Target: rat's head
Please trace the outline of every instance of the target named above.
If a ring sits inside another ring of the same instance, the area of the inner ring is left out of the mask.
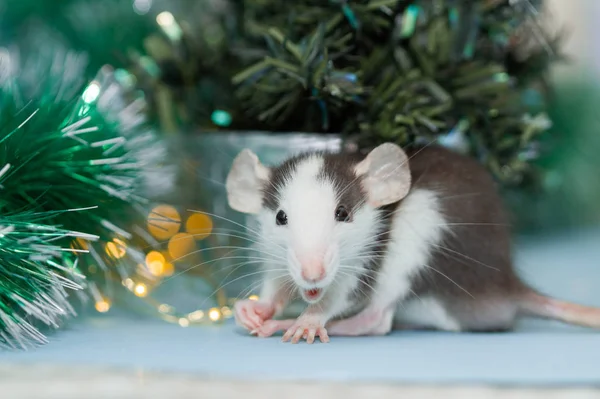
[[[407,194],[410,187],[410,175],[407,156],[401,148],[393,144],[383,144],[370,152],[366,157],[336,154],[306,154],[294,157],[276,167],[270,168],[262,164],[254,153],[246,148],[236,157],[226,182],[229,204],[234,210],[257,215],[260,222],[260,240],[266,256],[271,257],[274,264],[284,264],[306,302],[317,302],[337,276],[357,275],[367,262],[367,255],[375,246],[381,227],[381,213],[378,208],[399,201]]]

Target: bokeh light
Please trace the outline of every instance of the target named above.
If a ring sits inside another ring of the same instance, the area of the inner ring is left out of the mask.
[[[201,310],[196,310],[198,311],[191,312],[188,316],[189,320],[194,321],[198,321],[204,318],[204,312]]]
[[[139,297],[143,297],[147,296],[148,292],[148,290],[145,284],[141,283],[139,283],[135,285],[134,290],[135,295]]]
[[[96,302],[95,305],[96,310],[101,313],[105,313],[109,311],[111,304],[110,306],[110,302],[105,299],[103,299]]]
[[[164,273],[166,260],[162,253],[155,251],[150,251],[146,256],[145,261],[147,270],[153,275],[158,277],[163,275]]]
[[[116,259],[121,259],[126,253],[126,243],[121,240],[117,238],[116,238],[112,241],[107,243],[105,249],[107,254],[113,258]]]
[[[166,277],[171,276],[174,274],[175,268],[173,264],[169,262],[166,262],[163,266],[163,276]]]
[[[191,253],[195,248],[195,243],[194,239],[191,234],[185,233],[178,233],[172,237],[169,241],[168,246],[169,254],[173,260],[177,260]]]
[[[211,308],[208,313],[210,320],[215,321],[216,321],[220,320],[221,316],[221,313],[219,309],[215,308]]]
[[[198,213],[194,213],[187,219],[185,228],[189,234],[193,235],[196,240],[201,240],[207,237],[211,234],[213,227],[213,223],[212,219],[208,216],[204,214]]]
[[[85,90],[82,95],[82,98],[84,102],[89,104],[95,101],[98,97],[100,93],[100,85],[97,81],[92,81]]]
[[[148,216],[147,227],[150,234],[158,240],[167,240],[179,231],[181,226],[181,218],[179,212],[173,206],[167,205],[159,205],[152,210]]]

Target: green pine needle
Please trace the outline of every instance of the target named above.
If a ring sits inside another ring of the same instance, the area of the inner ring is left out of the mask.
[[[274,0],[259,3],[245,2],[244,13],[249,36],[266,35],[265,48],[269,49],[270,55],[246,68],[232,79],[239,88],[236,93],[247,113],[274,130],[340,131],[364,150],[389,140],[403,146],[436,141],[476,157],[505,185],[519,185],[532,172],[532,161],[540,154],[535,143],[550,125],[545,117],[546,73],[550,64],[560,59],[558,52],[559,42],[541,27],[537,16],[541,1],[508,2],[503,0],[421,1],[317,1],[304,0],[291,3]]]

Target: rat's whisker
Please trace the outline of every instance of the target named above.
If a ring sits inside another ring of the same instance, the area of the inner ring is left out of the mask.
[[[237,266],[234,268],[222,279],[223,281],[228,279],[234,272],[245,266],[258,263],[262,263],[262,261],[247,261],[245,262],[241,262],[234,265],[235,266]]]
[[[265,280],[259,280],[253,283],[252,283],[238,294],[235,298],[235,300],[239,300],[248,296],[252,295],[251,293],[256,290],[263,284],[264,284]]]
[[[341,267],[339,271],[342,274],[352,278],[356,278],[357,277],[354,273],[354,275],[345,271],[344,270],[345,267]],[[360,283],[365,285],[370,289],[375,292],[375,288],[368,282],[363,279]],[[349,269],[353,271],[364,272],[364,270],[357,270]],[[360,284],[356,287],[359,289],[360,289]]]
[[[411,288],[409,288],[409,291],[416,297],[417,297],[422,304],[425,304],[424,300]],[[400,301],[400,303],[402,303],[405,301]]]
[[[272,283],[278,284],[282,287],[289,282],[289,276],[283,273],[275,275],[271,275],[271,277],[266,276],[266,277],[255,282],[251,284],[245,289],[242,292],[238,297],[241,296],[251,295],[251,293],[257,291],[256,293],[260,298],[260,287],[265,284]],[[278,282],[277,280],[282,280]]]
[[[430,243],[432,245],[444,251],[446,251],[459,256],[467,260],[469,260],[478,264],[485,267],[492,269],[496,271],[500,271],[501,270],[497,268],[486,264],[462,253],[441,245],[440,244],[436,244]]]
[[[461,199],[467,197],[479,196],[485,194],[481,192],[474,192],[472,193],[468,193],[452,195],[447,195],[442,197],[443,200],[454,199]]]
[[[475,297],[469,292],[460,285],[458,283],[442,272],[430,266],[423,264],[421,265],[441,275],[457,286],[460,289],[466,293],[472,298],[475,299]]]
[[[264,268],[268,270],[272,269],[272,265],[273,266],[287,267],[287,263],[272,261],[274,260],[267,260],[261,259],[256,261],[256,263],[260,263],[262,268]],[[219,271],[224,271],[229,269],[233,266],[231,265],[227,265],[225,266],[221,266],[219,267]]]
[[[161,285],[172,279],[185,273],[195,268],[202,266],[225,260],[238,259],[248,259],[253,260],[268,261],[268,259],[258,257],[238,256],[232,256],[230,257],[226,257],[213,259],[202,263],[191,266],[180,272],[166,278],[160,282],[157,286]]]
[[[258,261],[241,262],[221,269],[225,269],[232,268],[232,269],[224,278],[223,276],[223,280],[227,280],[231,275],[241,268],[248,265],[253,264],[264,264],[264,261],[260,260],[256,260]],[[275,269],[269,268],[264,270],[267,272],[268,271],[272,271]],[[280,264],[280,266],[287,266],[284,264]]]
[[[189,209],[188,211],[191,212],[203,214],[231,223],[237,226],[254,233],[259,237],[266,238],[258,231],[228,218],[218,215],[204,211],[196,210]],[[286,250],[275,242],[271,242],[273,245],[278,246],[283,250]]]
[[[233,249],[243,251],[254,251],[262,253],[273,256],[277,259],[285,259],[276,255],[252,248],[236,246],[216,246],[204,248],[189,252],[179,257],[173,259],[173,262],[179,261],[189,256],[202,253],[207,251],[223,249]]]
[[[455,254],[463,257],[466,259],[470,260],[483,266],[486,267],[499,271],[500,270],[492,266],[486,264],[468,256],[439,244],[437,244],[430,242],[429,244],[433,246],[437,247],[441,249]],[[419,234],[417,229],[407,220],[405,220],[406,225],[410,227],[412,229],[415,234],[422,238],[423,238],[421,234]]]
[[[366,291],[365,291],[363,287],[360,286],[363,285],[363,284],[367,286],[367,288],[371,289],[372,292],[374,292],[374,288],[368,283],[364,281],[360,281],[355,288],[357,290],[366,298],[368,298],[370,293]],[[356,278],[356,276],[348,274],[345,275],[348,277],[354,279]]]
[[[510,227],[510,224],[502,223],[486,223],[466,222],[457,222],[455,223],[446,223],[435,225],[438,226],[491,226],[506,227]]]
[[[222,284],[203,300],[199,306],[200,307],[202,307],[207,300],[208,300],[218,292],[218,291],[223,289],[231,284],[232,284],[244,278],[246,278],[263,273],[268,272],[264,270],[255,272],[251,273],[248,273],[232,280],[227,282],[227,283]],[[283,275],[281,276],[275,276],[271,279],[268,280],[274,280],[282,277]],[[263,281],[259,281],[259,283],[263,283],[264,279]]]

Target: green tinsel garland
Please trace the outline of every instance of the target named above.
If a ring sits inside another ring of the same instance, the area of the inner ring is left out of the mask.
[[[132,235],[128,230],[133,220],[146,218],[144,195],[150,190],[169,190],[171,169],[160,166],[164,159],[164,149],[144,123],[144,101],[128,94],[126,87],[119,83],[110,67],[103,67],[92,82],[86,82],[84,72],[86,64],[84,55],[68,50],[45,36],[41,43],[29,42],[25,45],[0,48],[0,63],[3,67],[0,76],[0,181],[2,194],[0,205],[0,345],[25,348],[46,341],[37,327],[40,322],[56,328],[62,316],[72,313],[67,300],[68,290],[92,289],[91,293],[98,293],[95,284],[102,284],[105,277],[117,273],[127,274],[127,267],[134,267],[143,260],[143,251],[134,247],[127,247],[127,259],[116,259],[104,250],[108,242],[127,244]],[[96,277],[90,275],[88,267],[99,268]],[[75,259],[77,252],[91,253],[87,257]]]

